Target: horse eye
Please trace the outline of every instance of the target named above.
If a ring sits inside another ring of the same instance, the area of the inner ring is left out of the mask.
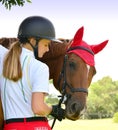
[[[69,62],[69,67],[72,69],[76,69],[76,64],[73,62]]]

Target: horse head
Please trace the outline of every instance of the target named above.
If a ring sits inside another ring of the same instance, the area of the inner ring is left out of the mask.
[[[68,49],[67,50],[65,55],[61,73],[59,79],[59,88],[61,93],[65,100],[66,113],[66,117],[71,120],[75,120],[79,119],[83,111],[85,110],[86,106],[86,101],[88,93],[88,89],[92,80],[92,79],[96,72],[95,65],[94,55],[101,51],[106,45],[108,42],[108,40],[96,45],[90,45],[86,43],[86,42],[82,40],[83,37],[84,27],[81,27],[76,33]]]

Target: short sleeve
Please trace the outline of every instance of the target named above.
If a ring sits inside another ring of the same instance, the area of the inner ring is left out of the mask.
[[[8,51],[9,50],[4,47],[0,45],[0,69],[1,67],[0,72],[0,76],[2,71],[3,60],[5,55]]]
[[[3,62],[4,57],[8,50],[4,47],[0,45],[0,69],[1,67],[0,72],[0,77],[2,74]],[[1,88],[0,90],[1,92]],[[1,96],[1,95],[0,94],[0,96]]]
[[[0,63],[3,62],[4,55],[8,52],[8,51],[9,50],[4,47],[0,45]]]
[[[49,69],[47,65],[39,61],[38,61],[36,65],[33,66],[32,82],[32,92],[43,92],[48,94],[49,92]]]

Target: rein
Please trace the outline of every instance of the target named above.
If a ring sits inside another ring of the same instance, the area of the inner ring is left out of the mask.
[[[63,67],[62,68],[58,81],[58,86],[60,86],[60,83],[63,77],[62,92],[61,90],[62,95],[60,100],[59,101],[58,107],[61,107],[61,105],[63,102],[64,98],[66,94],[66,88],[68,87],[72,93],[77,92],[82,92],[88,94],[88,90],[84,88],[74,88],[69,84],[67,83],[66,76],[66,64],[68,59],[68,55],[66,54],[64,57]],[[67,50],[67,53],[70,51],[78,49],[84,50],[88,52],[92,55],[94,55],[94,53],[89,49],[82,46],[75,46],[77,47],[72,47]],[[55,117],[51,128],[53,129],[54,125],[56,121],[56,119]]]

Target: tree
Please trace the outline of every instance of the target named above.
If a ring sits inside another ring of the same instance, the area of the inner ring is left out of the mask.
[[[5,9],[9,9],[10,10],[12,6],[16,6],[16,5],[20,6],[24,6],[25,2],[27,2],[31,3],[31,0],[0,0],[0,1],[2,4],[3,5],[7,8]]]
[[[113,121],[116,123],[118,123],[118,112],[116,112],[113,117]]]
[[[118,81],[112,81],[112,80],[108,75],[107,77],[103,77],[102,79],[97,81],[97,82],[92,83],[89,89],[89,92],[87,106],[87,110],[88,118],[106,118],[111,117],[115,114],[114,113],[118,111],[118,104],[117,106],[118,102]]]

